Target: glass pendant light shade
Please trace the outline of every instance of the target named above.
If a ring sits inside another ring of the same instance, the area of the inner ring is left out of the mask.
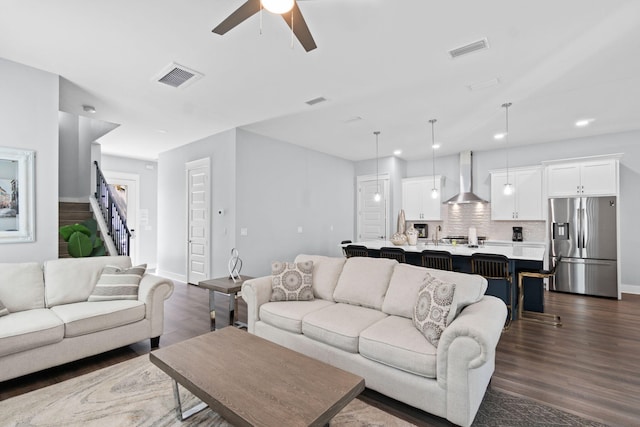
[[[381,196],[379,182],[379,143],[378,139],[380,134],[380,131],[375,131],[373,132],[376,138],[376,192],[374,195],[374,201],[376,202],[380,202],[381,200]]]
[[[439,192],[437,188],[436,189],[435,166],[435,150],[436,146],[434,138],[434,125],[437,120],[436,119],[432,119],[428,121],[431,123],[432,142],[431,147],[432,145],[432,167],[433,183],[433,187],[431,193],[431,197],[434,199],[438,198]]]
[[[514,189],[509,179],[509,107],[513,104],[510,102],[508,102],[501,105],[505,110],[505,114],[506,120],[505,131],[504,136],[506,140],[506,182],[504,185],[503,193],[508,196],[513,194]]]
[[[291,11],[294,5],[295,0],[262,0],[262,6],[267,10],[275,14],[282,14]]]

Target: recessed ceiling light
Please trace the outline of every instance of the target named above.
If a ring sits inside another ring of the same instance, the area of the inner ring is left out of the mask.
[[[433,145],[432,143],[432,148],[435,149],[439,149],[441,146],[441,144],[439,143],[434,143]]]
[[[156,132],[163,134],[169,133],[168,132],[168,131],[164,129],[156,129]]]
[[[593,123],[594,119],[582,119],[575,122],[575,126],[579,127],[583,127],[588,126],[592,121]]]
[[[92,106],[88,105],[83,105],[83,110],[88,113],[94,114],[96,113],[96,109]]]
[[[398,156],[402,154],[402,150],[398,149],[396,150],[394,150],[393,154],[396,156]]]
[[[498,133],[494,135],[494,139],[499,140],[501,140],[505,138],[506,137],[506,133]]]

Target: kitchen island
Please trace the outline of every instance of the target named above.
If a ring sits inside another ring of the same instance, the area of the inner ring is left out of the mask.
[[[488,244],[477,247],[469,247],[465,245],[440,244],[434,245],[431,241],[427,244],[396,246],[389,240],[372,240],[352,243],[351,244],[364,246],[368,249],[370,257],[379,257],[379,252],[382,247],[396,247],[405,250],[405,256],[407,264],[421,265],[421,251],[426,250],[432,250],[447,251],[451,253],[454,271],[471,273],[471,255],[475,253],[503,255],[509,259],[509,270],[512,276],[512,289],[511,296],[513,303],[512,318],[517,318],[517,288],[518,272],[525,270],[534,271],[542,269],[546,251],[545,247],[540,244],[533,244],[529,247],[526,243],[518,242],[511,245],[498,244],[494,245]],[[524,309],[529,311],[544,312],[544,301],[542,279],[527,278],[524,283],[524,292],[525,298]],[[507,305],[509,301],[507,289],[503,280],[490,280],[486,294],[501,298]],[[349,245],[343,243],[343,247]]]

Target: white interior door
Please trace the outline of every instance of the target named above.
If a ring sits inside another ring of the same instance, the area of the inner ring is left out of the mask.
[[[362,176],[357,178],[357,211],[358,215],[357,222],[357,240],[361,241],[382,239],[387,240],[389,236],[389,190],[389,176],[385,174],[376,179],[376,175],[370,176]],[[381,201],[375,201],[374,196],[377,191],[380,191],[381,197]]]
[[[103,174],[118,205],[123,212],[126,218],[127,226],[131,233],[129,252],[133,266],[138,263],[138,249],[139,245],[137,243],[136,232],[139,228],[138,216],[139,206],[139,193],[138,191],[140,178],[138,174],[133,174],[114,171],[104,171]]]
[[[191,162],[186,164],[187,175],[188,213],[188,252],[187,256],[188,264],[188,283],[196,284],[200,281],[209,279],[210,265],[210,160],[207,158]]]

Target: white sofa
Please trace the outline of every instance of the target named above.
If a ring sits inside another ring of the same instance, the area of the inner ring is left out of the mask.
[[[100,277],[103,267],[109,265],[125,268],[131,267],[130,257],[123,256],[52,260],[44,263],[0,263],[0,299],[9,311],[8,315],[0,317],[0,381],[3,381],[138,342],[145,339],[151,339],[151,347],[157,347],[163,330],[164,312],[164,301],[173,293],[173,282],[150,274],[145,274],[140,282],[137,300],[119,300],[92,302],[87,301]]]
[[[495,351],[507,314],[506,306],[500,299],[484,295],[488,282],[481,276],[422,268],[388,259],[356,257],[348,259],[306,255],[298,255],[296,262],[312,260],[314,264],[312,283],[315,299],[311,301],[270,302],[271,290],[271,276],[247,280],[242,287],[242,296],[247,303],[249,332],[365,378],[366,387],[463,426],[469,426],[474,419],[494,370]],[[441,280],[456,284],[450,322],[444,331],[436,348],[430,344],[413,324],[412,316],[419,289],[427,272]]]

